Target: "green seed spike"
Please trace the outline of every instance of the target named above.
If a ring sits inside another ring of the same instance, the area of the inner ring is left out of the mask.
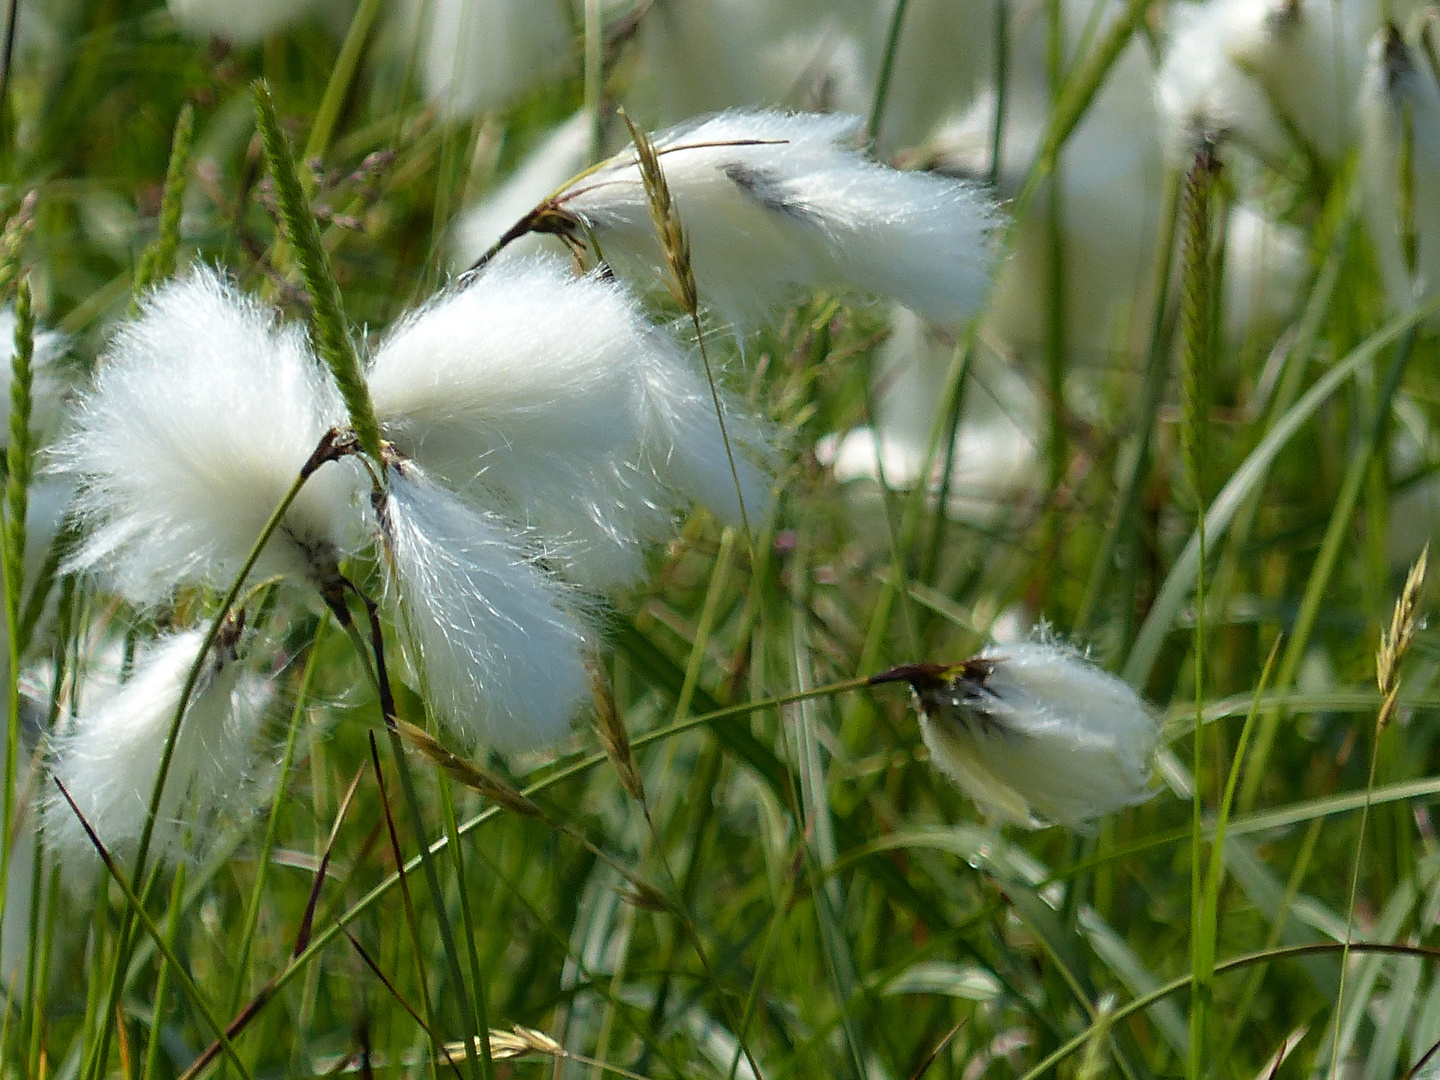
[[[133,289],[132,314],[137,310],[140,297],[152,286],[173,274],[180,242],[180,225],[194,139],[194,110],[187,103],[180,111],[175,127],[160,207],[158,236],[144,251],[136,270]]]
[[[343,398],[360,448],[375,461],[380,461],[382,438],[360,362],[346,323],[338,287],[314,217],[303,190],[292,151],[280,125],[272,97],[263,79],[251,83],[258,125],[284,223],[312,303],[312,330],[318,351],[330,369]]]

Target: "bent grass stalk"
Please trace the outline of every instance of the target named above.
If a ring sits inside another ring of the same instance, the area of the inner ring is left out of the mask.
[[[309,966],[330,943],[343,934],[344,928],[370,910],[411,874],[422,868],[425,858],[440,855],[451,841],[447,834],[438,838],[409,859],[322,929],[317,930],[310,941],[270,983],[263,1002],[242,1012],[243,1024],[232,1023],[230,1030],[234,1038],[279,991]],[[717,722],[810,699],[830,697],[869,686],[869,678],[853,678],[803,691],[745,703],[716,710],[678,721],[633,738],[632,747],[638,750]],[[600,751],[561,766],[517,792],[521,798],[528,799],[602,765],[610,759],[605,752]],[[498,802],[483,809],[456,827],[457,838],[463,838],[510,808]],[[180,1080],[194,1080],[195,1073],[187,1072]]]

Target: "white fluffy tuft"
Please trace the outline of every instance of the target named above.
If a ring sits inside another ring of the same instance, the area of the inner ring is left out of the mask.
[[[496,507],[540,534],[583,584],[602,588],[635,580],[643,545],[662,535],[678,502],[693,499],[729,522],[738,519],[737,497],[707,382],[671,337],[649,324],[634,297],[618,282],[574,275],[558,260],[535,259],[493,266],[469,285],[446,293],[396,326],[375,353],[368,378],[373,400],[386,433],[404,453],[468,496]],[[749,513],[768,512],[768,484],[750,458],[765,453],[762,432],[730,408],[727,418]]]
[[[463,118],[504,104],[542,82],[563,72],[572,61],[565,5],[557,0],[410,0],[410,16],[421,35],[422,76],[428,96],[448,118]]]
[[[94,387],[78,402],[74,430],[54,452],[56,466],[79,481],[77,509],[93,531],[67,568],[108,572],[117,590],[137,604],[159,603],[180,583],[229,583],[325,430],[345,417],[338,395],[308,351],[300,330],[276,327],[270,313],[223,281],[214,271],[201,268],[153,293],[139,317],[121,327],[101,361]],[[305,575],[351,540],[355,511],[353,467],[344,462],[321,467],[303,489],[263,554],[255,574]]]
[[[1366,195],[1364,206],[1372,241],[1391,304],[1400,311],[1432,292],[1440,283],[1440,168],[1440,88],[1426,59],[1395,31],[1381,31],[1374,42],[1359,97],[1362,178]],[[1402,188],[1411,185],[1409,226],[1414,229],[1415,267],[1408,267],[1405,240],[1405,200]],[[1409,156],[1410,176],[1401,176],[1407,125],[1413,151]]]
[[[972,314],[984,299],[994,256],[989,239],[994,211],[976,189],[958,180],[917,172],[901,172],[863,157],[858,147],[863,122],[851,116],[730,111],[655,136],[660,161],[688,236],[701,298],[736,326],[744,326],[807,288],[844,287],[897,300],[939,322],[956,322]],[[559,196],[560,205],[596,233],[604,256],[629,270],[656,271],[663,264],[634,152],[624,152]]]
[[[205,635],[197,629],[162,638],[142,653],[128,682],[117,684],[115,670],[94,671],[82,689],[81,710],[55,738],[50,755],[50,774],[61,781],[110,854],[124,858],[132,854],[142,832],[162,753],[185,680]],[[254,745],[270,690],[225,652],[208,657],[180,729],[153,836],[156,844],[173,852],[186,835],[187,824],[201,830],[239,787],[254,756]],[[94,866],[95,852],[78,819],[57,790],[46,797],[43,822],[46,841],[65,866]]]
[[[169,10],[177,25],[187,34],[204,37],[215,36],[232,44],[243,46],[257,43],[274,33],[300,21],[317,5],[318,0],[176,0],[167,0]]]
[[[575,614],[565,605],[563,587],[538,567],[500,521],[473,510],[430,480],[414,465],[391,469],[382,523],[413,666],[420,671],[427,702],[464,738],[508,753],[536,748],[559,741],[590,691],[584,659],[588,640]]]
[[[1173,158],[1182,164],[1192,151],[1196,134],[1206,132],[1232,137],[1274,159],[1294,148],[1294,134],[1330,161],[1342,152],[1354,127],[1350,117],[1363,67],[1365,45],[1376,28],[1377,8],[1367,0],[1211,0],[1202,4],[1172,5],[1170,38],[1159,75],[1158,97],[1167,144]]]
[[[951,700],[942,708],[930,701],[922,720],[922,732],[934,759],[974,799],[1002,817],[1031,827],[1048,821],[1073,826],[1146,800],[1154,793],[1149,783],[1159,736],[1155,718],[1128,684],[1088,662],[1075,651],[1042,641],[990,646],[974,659],[990,666],[982,677],[958,679]]]

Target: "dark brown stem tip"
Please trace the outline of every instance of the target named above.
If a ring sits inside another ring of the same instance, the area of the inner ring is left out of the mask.
[[[911,663],[897,666],[872,676],[867,681],[868,685],[875,685],[898,682],[905,682],[915,686],[925,685],[941,680],[955,666],[935,663]]]
[[[358,439],[354,432],[347,428],[331,428],[321,438],[315,449],[300,469],[300,477],[307,479],[324,464],[357,452],[359,448]]]

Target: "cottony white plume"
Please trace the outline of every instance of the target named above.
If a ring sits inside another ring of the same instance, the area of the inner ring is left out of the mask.
[[[410,0],[410,18],[421,36],[422,76],[427,94],[446,117],[461,118],[502,105],[547,79],[561,74],[572,60],[566,6],[558,0]]]
[[[170,13],[179,27],[192,36],[215,36],[234,45],[242,46],[256,43],[276,32],[298,22],[317,6],[318,0],[181,0],[166,0]]]
[[[1382,30],[1373,44],[1359,99],[1365,208],[1374,247],[1392,305],[1402,310],[1434,290],[1440,282],[1440,90],[1435,73],[1422,54],[1408,45],[1394,26]],[[1414,266],[1408,265],[1406,230],[1412,230]]]
[[[1203,4],[1172,4],[1172,27],[1159,77],[1159,100],[1167,142],[1176,162],[1186,160],[1197,134],[1208,133],[1231,137],[1273,159],[1293,149],[1296,135],[1328,161],[1337,158],[1355,131],[1350,115],[1364,63],[1364,48],[1377,27],[1377,7],[1368,0],[1211,0]]]
[[[1073,826],[1149,799],[1153,793],[1149,783],[1159,736],[1155,718],[1129,685],[1093,665],[1072,650],[1044,642],[993,645],[959,666],[909,665],[877,677],[877,681],[910,681],[913,687],[924,739],[936,764],[979,804],[1000,817],[1032,828],[1050,822]]]
[[[380,520],[413,667],[420,673],[427,700],[447,724],[467,739],[508,753],[535,748],[560,740],[590,689],[584,659],[588,640],[575,614],[566,607],[563,587],[539,567],[498,519],[478,513],[429,480],[417,466],[407,463],[390,468],[388,494],[380,509]]]
[[[736,325],[744,325],[803,290],[819,286],[842,287],[895,299],[940,323],[966,318],[984,299],[992,257],[988,238],[993,212],[977,191],[963,182],[928,174],[898,171],[865,158],[858,149],[864,122],[852,116],[735,111],[673,129],[654,137],[660,163],[690,242],[700,297]],[[664,264],[635,155],[627,150],[556,197],[555,208],[590,230],[606,260],[631,272],[657,272]]]
[[[223,281],[214,271],[201,268],[150,295],[139,317],[121,327],[100,361],[94,387],[79,399],[73,431],[55,451],[57,467],[79,481],[78,511],[94,530],[68,566],[108,572],[117,590],[138,604],[158,603],[179,583],[229,582],[325,431],[346,416],[338,394],[310,355],[300,329],[277,327],[270,312]],[[263,553],[255,574],[315,575],[334,562],[336,548],[348,543],[356,512],[352,495],[355,475],[348,463],[323,466],[307,483]]]
[[[677,504],[689,499],[706,506],[726,521],[739,521],[736,491],[707,382],[672,339],[647,321],[634,297],[617,281],[575,276],[557,259],[535,259],[493,265],[469,284],[445,293],[398,324],[375,352],[368,379],[380,424],[402,452],[455,487],[537,530],[587,586],[603,587],[634,579],[643,544],[662,535]],[[760,516],[768,511],[767,484],[746,455],[764,451],[759,431],[734,410],[728,410],[728,428],[749,513]]]
[[[65,724],[51,747],[50,771],[63,785],[109,852],[123,858],[132,853],[143,829],[163,750],[187,675],[203,642],[204,631],[194,629],[158,640],[138,657],[129,681],[116,685],[116,671],[95,671],[80,692],[80,712]],[[187,823],[203,826],[244,783],[269,691],[261,679],[242,671],[231,640],[220,642],[207,658],[180,729],[153,836],[155,844],[174,850],[184,837]],[[45,797],[43,825],[46,842],[64,864],[94,865],[94,848],[68,804],[53,788]]]

